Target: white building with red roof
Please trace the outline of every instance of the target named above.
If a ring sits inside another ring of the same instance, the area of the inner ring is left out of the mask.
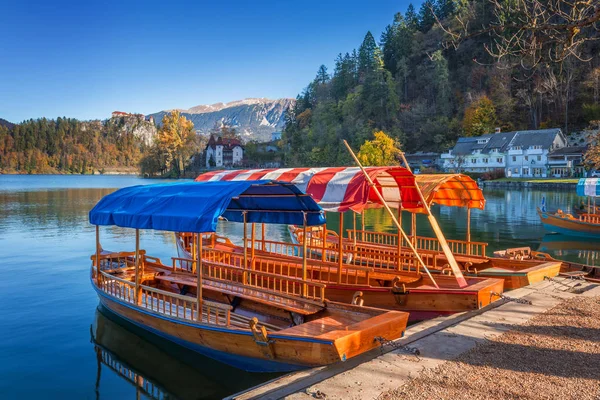
[[[217,167],[231,167],[240,165],[243,158],[244,149],[240,141],[235,138],[230,138],[216,137],[212,134],[205,149],[206,161],[206,168]]]

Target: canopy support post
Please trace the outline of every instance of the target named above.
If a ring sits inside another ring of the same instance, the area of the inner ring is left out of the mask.
[[[411,214],[411,230],[412,242],[415,247],[417,247],[417,241],[416,222],[416,213],[414,212],[412,213]]]
[[[471,255],[471,225],[471,208],[467,206],[467,238],[466,236],[467,244],[467,255]]]
[[[322,239],[321,237],[322,243],[321,242],[322,250],[322,254],[321,258],[324,263],[327,259],[326,252],[327,246],[326,248],[327,238],[327,227],[326,223],[322,225]]]
[[[266,229],[265,230],[265,225],[264,221],[261,225],[261,239],[262,241],[261,246],[261,250],[264,251],[265,251],[265,235]]]
[[[397,235],[397,264],[398,271],[402,270],[402,235],[400,230],[398,230]],[[402,226],[402,209],[399,203],[398,214],[398,221],[400,226]]]
[[[424,197],[422,191],[417,183],[415,186],[421,201],[427,213],[430,224],[440,244],[458,284],[460,288],[467,286],[467,283],[457,262],[436,219],[431,212],[429,205]],[[412,172],[403,152],[400,152],[401,157],[408,169]]]
[[[439,288],[438,284],[433,277],[419,254],[415,248],[409,240],[389,206],[379,191],[371,178],[367,173],[362,165],[348,144],[346,140],[344,140],[344,143],[354,160],[359,167],[363,173],[365,177],[383,205],[386,210],[391,217],[398,230],[400,230],[404,239],[406,240],[411,250],[415,255],[417,259],[426,272],[435,287]]]
[[[247,240],[248,242],[247,233],[247,218],[246,211],[242,211],[243,221],[243,248],[244,246],[243,253],[243,269],[247,269],[248,265],[247,260]],[[246,281],[243,282],[246,283]]]
[[[302,288],[302,297],[307,297],[308,293],[307,292],[307,286],[306,282],[307,278],[307,221],[306,214],[303,210],[303,234],[302,253],[303,251],[302,258],[302,281],[303,279]]]
[[[102,277],[100,271],[100,246],[99,229],[99,225],[96,225],[96,277],[96,281],[98,285],[99,287],[102,280]]]
[[[142,300],[140,285],[140,272],[139,247],[140,240],[139,229],[136,229],[135,240],[136,249],[135,250],[135,294],[134,298],[137,305],[140,305]]]
[[[365,221],[364,219],[365,217],[365,212],[364,208],[361,212],[361,241],[364,241]]]
[[[197,277],[197,313],[196,318],[198,322],[202,321],[203,300],[202,293],[202,275],[203,271],[202,248],[202,237],[201,233],[197,233],[197,243],[196,247],[197,251],[197,265],[196,269]]]
[[[343,256],[343,213],[339,211],[339,229],[338,244],[339,248],[338,255],[338,273],[337,280],[338,284],[341,284],[342,278]]]
[[[354,212],[352,212],[353,218],[353,243],[356,248],[356,213]]]
[[[251,260],[253,260],[255,255],[255,223],[251,223]]]
[[[192,259],[197,261],[197,253],[196,242],[197,244],[196,236],[197,234],[192,232],[191,243],[190,243]],[[197,269],[197,263],[192,263],[192,272],[194,272],[194,265],[195,265]]]

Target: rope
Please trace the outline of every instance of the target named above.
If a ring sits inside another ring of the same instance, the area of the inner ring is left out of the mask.
[[[520,298],[516,298],[507,296],[501,293],[493,292],[491,292],[491,296],[496,296],[507,301],[508,302],[513,302],[521,304],[525,304],[532,305],[532,302],[528,300]]]

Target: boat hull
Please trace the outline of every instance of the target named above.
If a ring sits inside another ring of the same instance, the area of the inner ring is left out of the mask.
[[[490,258],[493,267],[484,269],[474,274],[467,273],[467,275],[488,278],[504,279],[504,290],[513,290],[543,281],[546,278],[551,278],[556,276],[560,273],[562,264],[559,260],[540,264],[539,261],[513,260],[506,260],[495,258]],[[513,263],[517,263],[520,267],[524,264],[533,264],[530,268],[513,269]]]
[[[433,318],[438,316],[479,309],[500,298],[496,295],[503,292],[504,281],[500,279],[479,279],[480,282],[463,289],[459,288],[436,288],[430,285],[424,285],[408,289],[404,292],[388,287],[364,287],[353,285],[340,285],[330,284],[327,288],[327,295],[330,300],[344,302],[351,302],[356,291],[362,292],[365,306],[409,312],[409,321],[413,322]],[[441,281],[445,278],[440,275],[435,278]]]
[[[566,235],[587,238],[593,238],[597,239],[600,238],[600,224],[587,223],[574,218],[560,217],[542,211],[538,209],[538,214],[543,225],[547,231]]]
[[[124,303],[99,293],[100,303],[107,309],[127,321],[147,331],[198,353],[234,367],[251,372],[286,372],[298,370],[310,367],[310,365],[301,365],[270,360],[263,358],[258,350],[253,351],[257,346],[251,335],[237,335],[233,338],[233,334],[217,329],[212,330],[205,329],[181,322],[172,322],[159,316],[155,316],[141,310],[137,310]],[[242,350],[238,354],[227,352],[231,348],[238,348]]]
[[[353,325],[341,326],[342,330],[333,331],[320,336],[307,335],[303,324],[268,334],[268,343],[258,341],[250,330],[196,323],[186,320],[176,319],[156,313],[106,294],[94,285],[102,306],[123,319],[149,332],[206,356],[237,368],[252,372],[286,372],[335,363],[352,357],[379,346],[378,338],[394,339],[403,336],[408,320],[408,313],[383,312],[366,307],[360,307],[329,303],[327,309],[329,314],[340,311],[352,313],[360,309],[373,316]],[[316,319],[317,324],[324,320]]]

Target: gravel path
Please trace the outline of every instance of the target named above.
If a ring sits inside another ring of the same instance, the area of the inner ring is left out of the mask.
[[[538,399],[600,399],[600,297],[582,297],[565,301],[521,326],[516,326],[510,331],[462,355],[454,361],[448,362],[433,370],[426,370],[402,387],[382,395],[381,399]]]

